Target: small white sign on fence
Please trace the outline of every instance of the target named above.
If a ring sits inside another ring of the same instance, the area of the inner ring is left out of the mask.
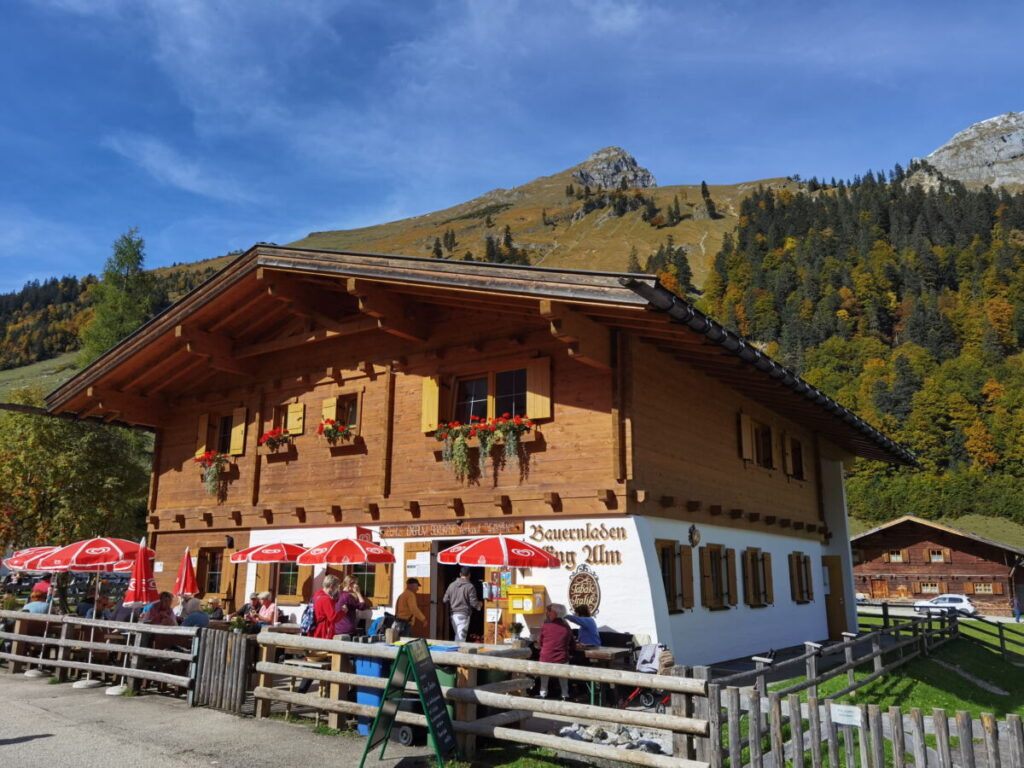
[[[859,707],[850,705],[833,704],[830,705],[830,713],[832,722],[838,725],[846,725],[862,727],[861,711]]]

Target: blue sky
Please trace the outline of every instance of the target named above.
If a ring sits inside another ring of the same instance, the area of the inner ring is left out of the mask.
[[[392,0],[385,2],[326,0],[8,0],[0,18],[0,292],[19,288],[26,280],[100,271],[115,237],[134,225],[141,229],[151,266],[211,257],[261,241],[290,242],[311,231],[361,226],[427,212],[570,167],[605,145],[623,145],[664,184],[734,182],[790,174],[846,177],[925,155],[971,123],[1023,106],[1019,31],[1024,27],[1024,7],[1018,3],[971,5],[940,2],[656,2],[645,0]]]

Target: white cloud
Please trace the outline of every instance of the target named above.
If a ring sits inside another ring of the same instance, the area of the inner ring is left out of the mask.
[[[95,241],[95,233],[82,231],[61,221],[40,216],[24,206],[0,204],[0,231],[5,232],[0,250],[0,261],[3,265],[0,292],[19,290],[28,280],[43,279],[70,273],[85,274],[98,254],[84,254]]]
[[[138,165],[158,181],[198,195],[231,202],[251,202],[256,197],[238,183],[208,172],[196,162],[188,160],[175,150],[156,137],[139,134],[120,133],[105,138],[104,145]]]

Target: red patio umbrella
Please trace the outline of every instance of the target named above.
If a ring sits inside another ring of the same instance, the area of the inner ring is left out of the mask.
[[[124,560],[133,560],[142,549],[149,558],[154,556],[153,551],[133,542],[116,538],[100,537],[85,540],[63,547],[39,559],[36,565],[42,571],[56,571],[65,570],[90,572],[107,570]]]
[[[297,558],[306,550],[302,546],[278,542],[253,546],[233,553],[230,557],[230,563],[283,563],[296,562]]]
[[[395,563],[395,556],[383,547],[373,542],[347,538],[328,541],[311,548],[299,555],[296,561],[299,566],[307,566],[337,564],[344,565],[370,563],[378,564]]]
[[[172,592],[177,595],[194,595],[200,591],[198,587],[189,547],[186,546],[178,571]]]
[[[521,568],[555,568],[561,565],[560,560],[539,547],[523,541],[502,536],[492,536],[468,540],[440,552],[437,557],[439,563],[472,566],[499,566]]]
[[[27,572],[39,572],[42,570],[36,567],[39,560],[49,554],[56,551],[59,548],[55,546],[39,546],[24,549],[16,552],[11,556],[2,561],[3,566],[12,571]]]

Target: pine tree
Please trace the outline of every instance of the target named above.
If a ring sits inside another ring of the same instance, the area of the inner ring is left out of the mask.
[[[433,256],[436,258],[442,258],[443,256],[442,244],[440,238],[435,237],[432,250]]]
[[[627,272],[632,273],[642,273],[643,271],[639,262],[637,249],[635,245],[631,247],[627,268]]]
[[[485,239],[485,261],[492,263],[496,263],[501,261],[497,242],[492,235],[487,235]]]
[[[575,189],[571,183],[566,186],[565,192],[565,196],[570,198],[575,195]]]

